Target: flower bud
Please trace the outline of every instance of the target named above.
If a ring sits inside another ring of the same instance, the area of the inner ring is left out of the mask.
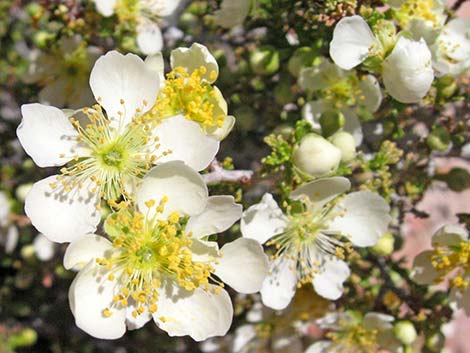
[[[396,42],[396,28],[394,23],[390,21],[386,20],[378,20],[373,29],[376,36],[380,41],[385,52],[388,53],[394,46]]]
[[[391,53],[384,61],[382,72],[385,87],[390,95],[399,102],[406,103],[414,103],[418,102],[426,95],[432,84],[434,77],[431,61],[431,53],[424,39],[417,41],[411,40],[401,36]]]
[[[288,69],[291,74],[295,77],[299,77],[300,72],[302,68],[309,67],[313,65],[316,58],[318,57],[316,53],[312,48],[308,47],[299,47],[293,54],[288,63]]]
[[[252,53],[250,57],[250,65],[252,69],[256,74],[263,75],[271,75],[279,70],[280,63],[279,54],[277,50],[273,46],[267,45],[256,49]]]
[[[426,141],[429,148],[440,151],[446,151],[448,148],[451,142],[449,132],[448,134],[447,130],[441,127],[435,127],[429,134]]]
[[[445,342],[445,338],[443,334],[441,333],[436,333],[426,339],[425,346],[429,351],[437,353],[437,352],[441,352]]]
[[[28,184],[23,184],[18,187],[15,192],[15,194],[18,200],[22,202],[24,202],[26,198],[27,195],[32,187],[33,184],[31,183],[26,183]]]
[[[413,324],[409,321],[400,321],[394,325],[394,333],[398,340],[400,340],[403,344],[408,345],[412,344],[416,339],[417,337],[417,333],[415,328]]]
[[[376,245],[371,248],[371,251],[375,254],[381,256],[387,256],[391,254],[393,252],[394,248],[395,240],[392,234],[388,233],[387,233],[381,237],[378,241]]]
[[[24,347],[31,346],[35,344],[37,340],[37,332],[30,328],[26,328],[11,336],[8,341],[8,345],[13,348]]]
[[[308,134],[302,138],[299,144],[295,149],[293,156],[293,163],[300,171],[313,177],[319,177],[336,171],[341,160],[341,150],[319,135],[313,134]]]
[[[332,135],[345,125],[345,119],[344,115],[341,111],[334,109],[329,109],[322,113],[319,120],[321,126],[322,136],[328,137]]]
[[[345,131],[338,131],[328,139],[333,145],[340,149],[342,154],[341,161],[347,163],[353,160],[356,156],[356,143],[353,136],[349,133]]]
[[[456,167],[451,169],[447,174],[439,174],[434,177],[438,180],[441,180],[447,183],[448,187],[453,191],[460,192],[466,189],[470,188],[470,176],[469,172],[465,169]]]

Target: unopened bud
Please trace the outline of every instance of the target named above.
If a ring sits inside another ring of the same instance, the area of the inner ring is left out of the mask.
[[[293,163],[300,171],[313,177],[320,177],[336,171],[341,160],[341,150],[336,147],[331,143],[321,136],[314,134],[309,134],[302,138],[302,139],[296,148],[293,155]]]
[[[394,238],[392,234],[388,233],[387,233],[381,237],[378,241],[376,245],[371,248],[372,252],[377,255],[382,256],[387,256],[391,254],[394,250],[395,239]]]
[[[428,145],[431,149],[434,149],[440,151],[446,151],[449,146],[451,141],[450,136],[446,129],[442,127],[435,127],[429,134],[426,141]]]
[[[342,162],[347,163],[353,160],[356,156],[356,143],[353,136],[349,133],[344,131],[338,131],[329,138],[329,141],[334,145],[341,150],[342,155],[341,160]]]
[[[408,345],[412,344],[416,339],[417,337],[417,333],[415,328],[413,324],[409,321],[400,321],[394,325],[394,333],[398,340],[400,340],[403,344]]]
[[[252,53],[250,57],[250,65],[252,69],[256,74],[263,75],[271,75],[278,71],[280,66],[280,60],[278,51],[273,46],[267,45],[256,49]]]

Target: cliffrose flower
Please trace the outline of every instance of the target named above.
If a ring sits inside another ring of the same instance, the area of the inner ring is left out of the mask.
[[[90,86],[99,104],[74,112],[62,111],[54,107],[37,104],[22,105],[23,120],[17,130],[18,137],[24,149],[39,167],[68,165],[60,170],[61,174],[48,177],[34,184],[25,201],[25,211],[35,227],[52,241],[61,242],[71,241],[81,235],[94,232],[100,219],[99,206],[102,197],[112,205],[122,196],[125,201],[132,200],[132,191],[152,165],[170,160],[181,160],[198,170],[204,169],[218,152],[219,142],[203,133],[197,123],[188,120],[181,116],[175,116],[162,122],[148,121],[144,115],[154,104],[159,88],[159,77],[138,56],[131,54],[123,55],[113,51],[98,59],[91,73]]]
[[[38,95],[39,101],[45,104],[49,104],[60,107],[79,108],[93,103],[93,96],[88,84],[88,80],[93,64],[102,53],[98,47],[91,46],[87,46],[80,36],[62,39],[58,44],[56,49],[52,51],[52,54],[47,54],[37,51],[33,51],[30,64],[28,70],[23,79],[28,84],[34,83],[43,87]]]
[[[151,55],[160,51],[163,46],[163,37],[159,26],[156,21],[158,18],[165,17],[172,15],[179,5],[182,0],[139,0],[135,1],[117,0],[93,0],[97,9],[103,16],[108,17],[116,13],[121,23],[134,24],[137,26],[137,43],[142,53],[147,55]]]
[[[64,259],[64,266],[68,269],[80,270],[70,288],[69,295],[70,306],[78,327],[94,337],[109,339],[120,338],[128,329],[137,329],[153,318],[156,324],[171,336],[190,336],[197,341],[226,334],[231,324],[233,313],[230,297],[224,289],[223,281],[240,293],[253,293],[259,290],[268,271],[268,262],[260,244],[253,240],[241,238],[226,244],[219,250],[216,242],[207,240],[209,236],[224,231],[240,218],[242,210],[231,196],[208,196],[208,190],[201,176],[182,162],[174,161],[157,166],[149,172],[136,192],[137,196],[137,208],[126,208],[107,217],[104,228],[111,240],[92,234],[81,237],[68,246]]]
[[[346,352],[355,353],[375,353],[385,348],[388,352],[395,353],[399,353],[403,352],[402,345],[394,335],[394,326],[393,325],[394,317],[376,312],[370,312],[362,316],[359,312],[353,311],[348,311],[343,313],[332,313],[317,321],[319,327],[329,331],[325,336],[329,339],[317,342],[310,346],[305,353],[342,353]]]
[[[401,36],[398,40],[389,54],[384,48],[379,40],[362,17],[357,16],[346,17],[339,21],[335,28],[330,46],[330,56],[337,65],[346,70],[352,69],[365,61],[369,58],[373,58],[377,61],[374,65],[377,71],[383,75],[383,82],[386,89],[391,96],[402,103],[415,103],[420,101],[427,93],[430,88],[434,78],[431,59],[431,52],[423,38],[417,41]]]
[[[346,254],[353,245],[361,247],[373,246],[386,231],[390,220],[388,203],[381,197],[369,191],[354,192],[340,198],[350,187],[350,182],[344,177],[333,177],[313,181],[295,190],[290,196],[292,200],[301,202],[302,209],[287,207],[287,214],[283,213],[270,194],[265,194],[260,203],[252,206],[243,213],[241,224],[241,230],[244,237],[254,239],[262,244],[273,245],[275,253],[272,257],[271,272],[264,282],[261,292],[263,303],[274,309],[284,309],[290,302],[298,286],[311,283],[318,294],[328,299],[334,300],[339,298],[343,291],[343,282],[351,273],[344,259]]]
[[[470,259],[470,240],[468,234],[463,228],[453,225],[446,225],[439,229],[434,235],[432,239],[432,243],[433,249],[424,251],[417,256],[414,261],[414,272],[413,276],[414,280],[420,284],[427,285],[438,284],[447,279],[450,287],[450,300],[456,304],[459,308],[463,308],[468,315],[470,315],[470,273],[469,269]]]
[[[433,54],[433,67],[442,75],[447,75],[456,76],[461,74],[470,68],[470,20],[469,20],[459,18],[449,21],[441,32],[432,48]]]
[[[171,52],[170,61],[172,71],[168,74],[154,106],[148,114],[158,121],[166,119],[176,115],[183,115],[186,119],[196,122],[206,134],[218,140],[225,138],[234,126],[236,118],[227,115],[228,110],[226,101],[218,88],[212,84],[217,80],[219,72],[217,61],[205,46],[195,42],[190,48],[177,48]],[[162,79],[164,76],[164,67],[162,55],[158,54],[147,58],[146,62]]]

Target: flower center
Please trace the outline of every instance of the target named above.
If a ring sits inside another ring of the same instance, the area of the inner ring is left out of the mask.
[[[308,200],[304,200],[304,210],[300,212],[293,212],[292,206],[286,205],[289,222],[288,228],[285,232],[270,239],[265,245],[269,246],[273,245],[276,250],[272,258],[273,260],[283,256],[290,260],[294,261],[297,265],[292,270],[297,274],[299,287],[312,281],[315,274],[320,273],[324,256],[333,256],[341,259],[345,259],[346,255],[352,252],[352,243],[344,241],[333,234],[328,234],[328,225],[330,221],[342,214],[336,214],[329,205],[320,210],[309,207]]]
[[[375,353],[378,351],[379,347],[377,340],[378,330],[370,330],[366,328],[360,323],[351,323],[344,320],[339,320],[338,323],[340,330],[328,332],[326,336],[333,342],[333,349],[346,349],[350,352],[355,353]]]
[[[440,25],[440,19],[436,10],[434,0],[408,0],[403,3],[400,8],[397,12],[397,18],[399,23],[402,28],[404,28],[408,25],[411,20],[415,19],[419,19],[432,22],[435,26]]]
[[[156,214],[152,217],[146,216],[134,210],[126,208],[109,216],[105,223],[105,229],[112,241],[115,251],[102,258],[96,259],[97,263],[108,271],[107,280],[117,281],[120,291],[114,298],[111,308],[106,308],[103,313],[108,316],[112,313],[111,309],[128,306],[129,302],[133,302],[136,309],[132,314],[135,318],[147,310],[152,314],[156,311],[160,287],[169,282],[176,283],[185,290],[192,291],[199,287],[208,289],[209,279],[214,271],[213,265],[217,259],[218,254],[208,255],[204,261],[194,261],[193,256],[191,234],[185,231],[186,220],[175,211],[165,220],[157,219],[158,214],[162,212],[168,199],[164,198],[156,207]],[[151,207],[155,206],[155,201],[148,201],[147,205]],[[216,291],[221,290],[218,286]]]
[[[84,184],[91,185],[90,191],[99,195],[109,201],[115,201],[123,195],[125,199],[130,198],[125,189],[125,184],[132,181],[135,177],[140,178],[148,171],[157,159],[155,152],[159,147],[158,138],[151,138],[149,125],[145,124],[140,120],[129,123],[122,132],[110,125],[110,121],[105,117],[99,105],[95,105],[92,110],[88,108],[82,109],[89,123],[84,126],[76,118],[71,118],[71,122],[78,132],[78,139],[80,147],[86,152],[84,157],[76,155],[72,156],[60,155],[74,159],[67,167],[63,167],[57,183],[52,183],[50,187],[55,188],[59,183],[67,192],[76,187],[82,188]],[[170,153],[167,151],[162,154]]]
[[[470,242],[461,241],[457,246],[436,246],[430,258],[432,266],[437,270],[440,275],[436,280],[437,283],[443,282],[444,278],[455,271],[453,278],[449,283],[451,287],[459,289],[464,289],[470,285],[470,280],[468,276],[470,272]]]
[[[202,78],[206,72],[206,68],[202,66],[189,74],[184,67],[177,67],[167,75],[164,86],[159,92],[155,106],[151,110],[151,114],[153,118],[162,119],[181,114],[188,119],[196,122],[204,128],[215,128],[222,127],[226,115],[219,102],[223,98],[218,90]],[[212,71],[211,76],[216,76],[216,72]]]

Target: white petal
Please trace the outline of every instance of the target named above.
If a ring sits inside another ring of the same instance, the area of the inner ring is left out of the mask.
[[[270,275],[264,280],[261,293],[263,304],[275,310],[282,310],[288,306],[295,294],[297,286],[297,276],[295,272],[295,262],[282,256],[272,262],[270,266]]]
[[[357,146],[361,145],[363,138],[363,134],[361,124],[359,119],[353,109],[345,107],[341,111],[345,118],[345,123],[342,129],[343,130],[349,133],[353,136]]]
[[[465,229],[459,226],[455,225],[445,225],[439,229],[433,236],[432,241],[433,246],[455,246],[459,245],[463,241],[468,241],[468,234]]]
[[[114,8],[118,0],[93,0],[93,2],[94,2],[98,12],[102,15],[106,17],[112,16],[114,13]]]
[[[48,239],[42,234],[38,234],[35,238],[33,242],[34,249],[37,256],[39,260],[43,261],[47,261],[51,259],[54,255],[55,251],[55,246],[56,244],[52,242]]]
[[[271,194],[266,193],[263,197],[260,203],[251,206],[243,213],[241,221],[241,230],[243,237],[253,239],[262,244],[275,235],[282,233],[286,229],[288,220],[273,198]]]
[[[25,213],[30,219],[33,225],[37,230],[45,235],[49,240],[60,243],[73,241],[82,235],[94,232],[100,220],[100,213],[95,209],[98,202],[97,196],[88,192],[85,187],[80,189],[76,188],[67,193],[59,186],[53,190],[49,184],[57,182],[57,176],[51,176],[34,184],[27,196],[25,202]]]
[[[216,60],[206,47],[198,43],[194,43],[190,48],[178,48],[172,51],[170,58],[171,66],[173,69],[177,67],[182,67],[187,69],[189,73],[192,73],[195,69],[199,69],[201,66],[206,67],[207,71],[203,78],[212,84],[215,81],[218,75],[219,71],[218,65]],[[216,74],[211,80],[211,72],[215,72]]]
[[[5,227],[9,223],[10,203],[8,199],[8,198],[4,192],[0,191],[0,226]]]
[[[146,57],[145,61],[144,61],[147,67],[158,75],[160,82],[161,86],[163,86],[165,80],[164,71],[164,64],[163,53],[159,52],[152,55]]]
[[[234,338],[231,343],[231,351],[235,353],[247,352],[243,350],[249,345],[250,341],[254,340],[258,335],[258,333],[255,325],[247,324],[241,326],[236,329],[234,334]]]
[[[205,169],[215,157],[219,149],[220,143],[215,139],[205,134],[196,122],[189,120],[182,116],[178,115],[163,120],[155,129],[155,134],[159,139],[160,148],[157,150],[157,154],[167,150],[172,151],[167,155],[159,158],[157,162],[164,162],[178,160],[185,162],[189,166],[199,171]]]
[[[307,351],[304,353],[335,353],[331,351],[330,346],[333,344],[329,341],[319,341],[315,343],[308,347]]]
[[[123,55],[115,51],[111,51],[97,60],[92,70],[90,78],[90,86],[97,101],[103,106],[107,113],[109,118],[117,122],[121,122],[121,125],[127,124],[136,114],[136,109],[142,109],[142,113],[145,112],[153,106],[159,89],[159,79],[157,74],[146,66],[142,59],[136,55],[132,54]],[[121,119],[118,112],[123,114]],[[125,102],[121,105],[121,99]]]
[[[65,252],[63,262],[64,267],[69,270],[70,269],[78,270],[82,268],[91,261],[97,258],[103,258],[107,252],[113,249],[111,242],[104,237],[93,234],[87,234],[75,240],[69,244]]]
[[[322,100],[318,100],[316,101],[312,101],[308,102],[303,106],[302,111],[302,118],[307,121],[311,124],[314,132],[321,133],[322,129],[319,121],[320,121],[321,114],[330,108],[329,104]]]
[[[210,136],[214,137],[216,140],[220,141],[224,139],[230,133],[234,126],[236,121],[235,117],[230,115],[225,117],[222,127],[218,127],[215,131],[210,134]]]
[[[255,240],[243,238],[238,239],[225,245],[220,250],[222,256],[215,266],[215,274],[224,282],[233,288],[238,292],[248,294],[258,292],[261,288],[264,280],[269,272],[269,265],[267,257],[264,253],[261,245]]]
[[[158,1],[153,1],[149,2],[148,1],[151,12],[161,17],[166,17],[172,15],[178,7],[182,1],[183,0],[156,0]]]
[[[140,211],[146,214],[148,209],[145,203],[150,200],[154,200],[158,205],[164,196],[169,197],[163,212],[157,217],[164,218],[175,211],[179,211],[182,216],[191,216],[199,214],[205,209],[208,201],[208,189],[201,176],[195,171],[180,161],[172,161],[160,165],[153,168],[144,178],[136,193],[137,204]]]
[[[334,258],[326,260],[321,269],[321,273],[315,274],[312,283],[317,294],[329,300],[336,300],[343,294],[343,282],[349,277],[350,273],[349,267],[344,261]]]
[[[317,66],[305,68],[300,72],[299,83],[300,87],[305,90],[308,90],[312,92],[319,90],[325,89],[335,84],[346,77],[347,73],[338,66],[328,60],[324,60]]]
[[[393,329],[392,321],[393,322],[394,321],[394,317],[392,316],[375,312],[370,312],[365,315],[364,316],[363,323],[364,327],[365,327],[371,330],[377,330],[381,331]]]
[[[12,254],[16,247],[18,243],[19,237],[19,233],[18,228],[14,225],[10,225],[7,230],[6,235],[6,239],[4,245],[5,253],[8,254]]]
[[[432,265],[431,260],[431,256],[434,252],[432,250],[428,250],[421,253],[416,256],[414,260],[413,267],[413,271],[412,276],[413,280],[420,284],[425,285],[430,285],[434,284],[434,282],[440,275]]]
[[[366,75],[360,80],[359,84],[359,88],[361,92],[359,101],[366,107],[368,111],[373,113],[378,110],[382,101],[382,94],[380,86],[378,81],[375,76],[371,75]]]
[[[71,310],[75,318],[75,322],[78,327],[93,337],[104,339],[116,339],[123,336],[126,330],[125,320],[126,310],[120,310],[112,309],[113,314],[109,317],[103,316],[103,310],[111,306],[114,295],[118,293],[115,289],[115,282],[108,280],[106,274],[102,272],[92,261],[86,267],[77,274],[69,290],[69,302]]]
[[[141,314],[136,316],[135,318],[132,314],[136,309],[135,304],[133,303],[129,303],[129,304],[126,308],[126,325],[129,330],[134,330],[138,329],[142,327],[149,321],[152,319],[152,315],[150,314],[148,310],[147,310]]]
[[[186,232],[191,232],[194,238],[200,239],[205,236],[223,232],[228,229],[237,221],[241,218],[242,212],[242,207],[240,204],[236,204],[233,196],[211,196],[208,200],[205,210],[200,214],[190,218],[186,226]]]
[[[369,55],[369,50],[377,41],[368,25],[361,16],[355,15],[356,16],[345,17],[336,24],[333,34],[333,39],[330,44],[330,55],[333,61],[342,69],[349,70],[363,62]]]
[[[64,113],[60,109],[53,107],[35,103],[31,104],[26,104],[21,107],[23,118],[21,123],[17,129],[17,135],[20,142],[27,153],[39,167],[43,167],[60,166],[73,159],[76,154],[82,154],[82,152],[78,147],[77,140],[78,134]],[[62,158],[61,154],[65,154]]]
[[[137,44],[141,52],[146,55],[152,55],[160,52],[163,47],[163,38],[159,25],[151,21],[146,21],[145,23],[141,24],[137,27],[137,36],[136,38]]]
[[[167,288],[169,290],[161,290],[158,305],[158,310],[153,317],[158,326],[165,331],[171,336],[183,336],[188,335],[196,341],[202,341],[210,337],[225,335],[228,331],[232,322],[233,312],[232,304],[229,295],[224,289],[217,295],[199,288],[191,292],[180,289],[175,293],[170,293],[171,289]],[[211,285],[212,291],[215,287]]]
[[[415,103],[420,101],[427,93],[434,79],[434,75],[431,60],[431,53],[424,40],[414,41],[408,39],[404,37],[400,37],[390,55],[388,55],[383,64],[383,79],[384,85],[390,95],[398,101],[404,103]]]
[[[225,28],[230,28],[242,24],[249,12],[251,3],[251,0],[224,0],[221,5],[220,9],[214,12],[214,22],[219,25]]]
[[[297,201],[303,197],[306,197],[314,204],[311,206],[320,208],[327,203],[348,190],[351,186],[349,180],[343,177],[330,177],[316,180],[303,185],[290,194],[290,198]]]
[[[375,193],[368,191],[359,191],[347,195],[336,205],[332,212],[344,212],[344,216],[337,217],[329,224],[329,230],[341,232],[342,235],[348,237],[354,245],[361,247],[374,246],[377,242],[386,232],[391,219],[390,214],[390,207],[382,197]]]

